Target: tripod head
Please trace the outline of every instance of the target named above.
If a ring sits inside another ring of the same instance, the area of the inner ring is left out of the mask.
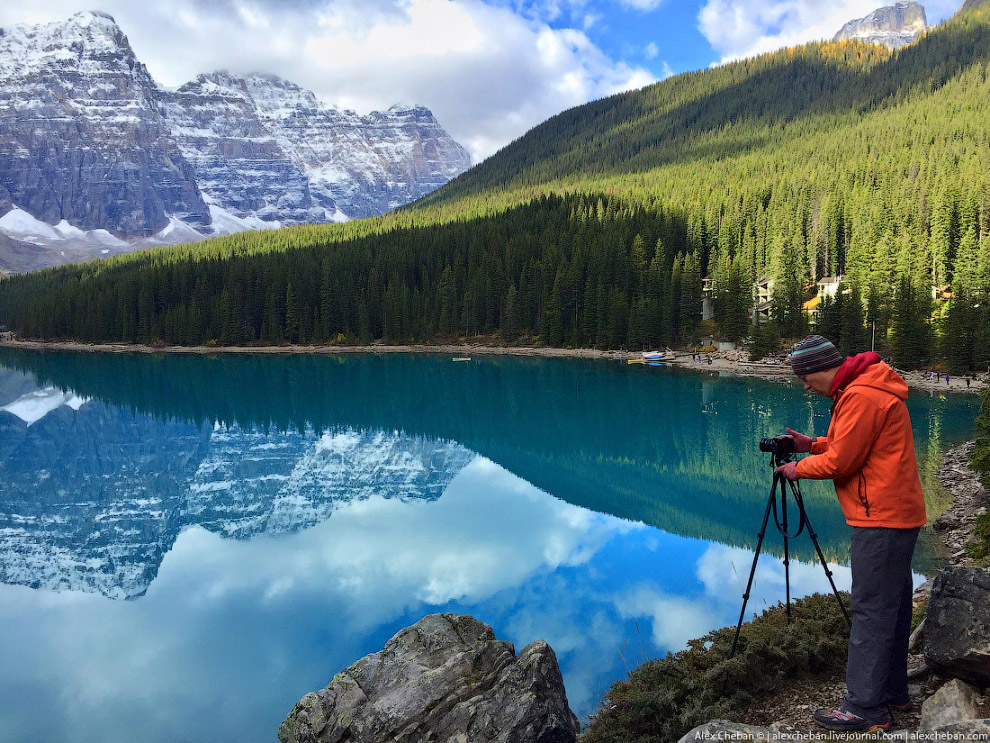
[[[795,457],[793,454],[773,454],[771,457],[771,466],[776,469],[778,467],[788,463],[794,461]]]
[[[772,438],[762,438],[759,443],[760,451],[772,454],[772,462],[775,467],[792,461],[796,451],[793,437],[789,435],[782,435]]]

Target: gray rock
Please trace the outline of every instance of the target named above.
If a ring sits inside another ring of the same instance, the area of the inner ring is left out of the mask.
[[[973,720],[984,717],[984,708],[986,700],[981,697],[977,689],[957,679],[953,679],[944,685],[923,703],[920,727],[924,731],[929,731],[949,725]]]
[[[571,743],[577,740],[580,725],[568,706],[559,667],[552,649],[543,640],[529,644],[516,659],[513,644],[497,640],[490,627],[468,616],[441,614],[428,616],[394,636],[380,652],[367,656],[335,676],[326,688],[304,696],[281,725],[277,734],[282,743],[477,743]]]
[[[771,741],[772,732],[767,728],[757,727],[724,720],[714,720],[694,728],[681,738],[677,743],[694,743],[698,741],[714,741],[721,740],[744,741],[748,739],[744,735],[750,736],[748,740],[757,741]]]
[[[312,198],[306,173],[283,151],[275,134],[266,129],[259,118],[257,107],[246,80],[223,72],[200,76],[176,90],[161,93],[166,118],[184,156],[193,165],[199,187],[218,205],[239,217],[254,215],[263,220],[286,223],[327,221],[326,206],[332,214],[335,210],[334,203],[317,205]]]
[[[973,567],[947,567],[934,580],[926,614],[924,651],[926,663],[932,670],[944,676],[963,679],[983,689],[990,683],[990,571]]]
[[[917,39],[927,28],[927,20],[924,7],[916,2],[898,2],[892,5],[880,8],[865,17],[847,22],[833,39],[834,41],[857,40],[869,43],[880,44],[892,49],[906,45]]]

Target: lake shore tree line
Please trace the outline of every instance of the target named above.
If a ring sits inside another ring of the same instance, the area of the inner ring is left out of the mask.
[[[990,365],[990,178],[990,15],[979,8],[959,16],[898,53],[861,43],[811,44],[691,74],[582,106],[550,119],[485,162],[416,204],[384,217],[336,226],[307,226],[233,236],[0,280],[0,322],[24,338],[190,345],[444,341],[477,337],[508,343],[643,349],[697,344],[708,333],[772,348],[810,331],[805,305],[820,278],[843,274],[842,292],[823,301],[815,328],[850,353],[876,346],[900,365],[915,367],[943,361],[957,373]],[[751,323],[755,282],[764,276],[775,279],[773,310],[758,326]],[[714,319],[702,321],[702,295],[708,277]]]

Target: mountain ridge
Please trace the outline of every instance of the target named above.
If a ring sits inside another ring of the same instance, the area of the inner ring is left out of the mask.
[[[70,236],[39,237],[40,227],[23,233],[1,227],[7,239],[19,242],[15,250],[0,250],[0,267],[32,268],[175,241],[162,231],[179,229],[187,239],[256,227],[311,222],[330,222],[383,213],[441,185],[471,164],[467,152],[446,133],[427,108],[398,106],[363,116],[321,103],[313,93],[273,75],[237,76],[220,72],[205,74],[173,91],[157,85],[110,14],[86,11],[61,22],[0,28],[0,149],[6,156],[0,159],[0,217],[17,207],[45,225],[67,224],[79,229]],[[104,228],[129,244],[106,247],[84,234]]]

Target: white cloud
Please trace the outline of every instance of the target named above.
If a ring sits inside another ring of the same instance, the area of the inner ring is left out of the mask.
[[[586,31],[590,30],[597,22],[601,20],[603,16],[599,14],[590,12],[584,14],[582,21],[582,28]]]
[[[876,0],[836,0],[826,3],[816,0],[707,0],[698,17],[699,29],[720,56],[722,62],[753,56],[785,47],[833,37],[846,22],[865,16],[884,4]],[[929,23],[934,24],[955,12],[959,4],[956,0],[932,0],[924,3]]]
[[[689,640],[698,636],[721,624],[721,619],[718,614],[708,602],[676,596],[670,596],[656,590],[643,586],[617,598],[616,605],[621,617],[647,616],[652,622],[652,638],[657,647],[676,651],[684,648]]]
[[[651,11],[657,8],[664,0],[619,0],[622,5],[642,11]]]
[[[428,106],[447,130],[480,160],[550,116],[593,99],[655,82],[647,69],[611,59],[596,46],[581,29],[549,27],[548,20],[567,12],[578,26],[596,21],[586,0],[541,0],[526,14],[513,7],[489,5],[479,0],[306,0],[289,5],[271,0],[181,0],[166,4],[140,4],[125,0],[103,0],[100,7],[113,15],[139,56],[159,83],[175,87],[204,72],[223,69],[240,74],[260,71],[277,74],[316,92],[325,100],[366,112],[406,100]],[[0,6],[0,25],[60,20],[91,5],[90,0],[43,0],[30,4]]]
[[[659,54],[659,48],[657,44],[653,42],[649,42],[646,46],[644,50],[644,54],[647,59],[652,59],[656,58]]]

